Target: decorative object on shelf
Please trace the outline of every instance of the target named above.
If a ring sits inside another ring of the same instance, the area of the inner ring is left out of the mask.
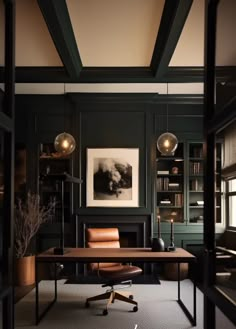
[[[173,156],[178,146],[178,140],[176,136],[172,133],[168,132],[168,100],[167,102],[167,132],[164,133],[159,136],[157,142],[157,148],[163,156]],[[167,97],[168,95],[168,82],[167,84]]]
[[[170,245],[168,247],[168,251],[173,251],[175,250],[174,239],[174,223],[173,219],[170,220],[171,226],[170,241]]]
[[[76,144],[74,137],[70,134],[64,131],[64,132],[57,135],[54,142],[54,146],[56,151],[60,154],[64,155],[68,155],[72,153],[75,150]],[[64,117],[65,117],[65,98],[64,100]],[[65,97],[65,83],[64,85],[64,99]],[[64,122],[65,122],[65,118],[64,118]]]
[[[97,149],[87,149],[87,180],[86,193],[87,207],[139,207],[139,148],[105,148]]]
[[[178,174],[178,170],[179,171],[178,167],[172,167],[172,171],[171,169],[172,173],[173,174]]]
[[[64,224],[65,220],[64,201],[64,184],[65,182],[70,183],[74,183],[81,184],[82,182],[82,180],[78,178],[71,176],[70,175],[66,173],[61,173],[63,174],[49,174],[44,176],[43,179],[55,181],[57,181],[61,183],[61,218],[60,237],[60,246],[54,248],[54,254],[62,255],[66,253],[66,249],[64,247]]]
[[[32,285],[35,281],[35,256],[26,254],[29,252],[28,248],[30,243],[32,239],[37,233],[41,225],[46,222],[52,219],[54,216],[56,202],[54,200],[50,201],[47,205],[43,206],[40,205],[40,195],[28,192],[25,199],[19,198],[17,199],[15,208],[14,217],[14,224],[15,228],[14,230],[15,236],[14,236],[15,258],[15,274],[16,272],[15,280],[17,285]]]
[[[165,251],[165,245],[163,239],[161,237],[160,219],[160,216],[157,216],[158,232],[158,238],[153,238],[152,241],[152,251],[161,252],[161,251]]]

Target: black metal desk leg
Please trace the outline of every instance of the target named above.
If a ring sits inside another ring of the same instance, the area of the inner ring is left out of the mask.
[[[196,287],[195,276],[193,279],[193,315],[191,314],[181,299],[180,284],[180,263],[178,263],[178,300],[177,300],[180,306],[187,317],[193,326],[196,326]]]
[[[39,312],[39,288],[38,269],[38,263],[36,260],[36,295],[35,293],[36,299],[35,303],[36,311],[36,326],[44,316],[54,304],[56,302],[57,298],[57,267],[55,262],[54,265],[54,298],[47,306],[40,315]]]
[[[35,309],[36,325],[37,325],[39,321],[39,298],[38,293],[39,295],[38,286],[38,263],[36,260],[35,267],[35,282],[36,280],[35,285],[35,299],[36,297],[35,304]]]
[[[180,299],[180,263],[178,263],[178,302]]]

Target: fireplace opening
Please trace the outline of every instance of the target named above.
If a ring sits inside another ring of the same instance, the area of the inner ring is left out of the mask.
[[[136,232],[120,232],[119,237],[120,235],[120,246],[123,248],[133,248],[137,247],[137,236]]]

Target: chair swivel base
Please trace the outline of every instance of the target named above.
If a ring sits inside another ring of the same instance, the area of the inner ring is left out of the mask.
[[[136,312],[138,311],[138,304],[137,302],[133,300],[133,295],[129,295],[129,297],[128,297],[123,294],[116,292],[118,291],[112,290],[111,291],[107,291],[107,292],[87,299],[85,305],[87,307],[89,307],[91,301],[96,301],[101,300],[108,299],[106,307],[103,312],[103,315],[107,315],[108,313],[108,306],[116,300],[124,301],[125,302],[135,305],[133,308],[133,311]]]

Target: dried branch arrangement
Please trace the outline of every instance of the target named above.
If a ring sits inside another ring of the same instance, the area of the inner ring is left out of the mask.
[[[14,226],[15,234],[15,249],[16,257],[19,258],[26,256],[27,249],[32,239],[36,234],[42,224],[52,219],[55,212],[55,207],[56,203],[55,200],[50,202],[45,206],[40,205],[40,195],[29,192],[28,193],[24,202],[21,198],[17,199],[15,210],[14,218],[15,228]]]

